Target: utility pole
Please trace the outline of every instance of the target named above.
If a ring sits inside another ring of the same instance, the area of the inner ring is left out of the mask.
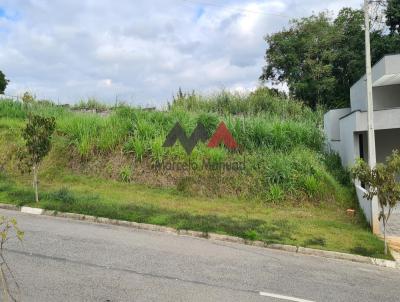
[[[376,148],[375,141],[374,118],[373,96],[372,79],[371,53],[370,38],[370,29],[369,6],[369,0],[364,0],[365,26],[365,40],[366,62],[367,93],[367,107],[368,147],[368,162],[371,169],[375,168],[376,164]],[[378,217],[379,213],[377,197],[374,197],[371,202],[372,202],[371,208],[372,220],[372,228],[374,233],[380,233],[380,225]]]
[[[366,67],[367,89],[367,100],[368,122],[368,155],[369,165],[372,170],[376,165],[376,159],[375,140],[373,112],[374,111],[373,104],[372,74],[371,58],[370,35],[370,30],[369,7],[369,0],[364,0],[365,20],[365,39],[366,61]]]

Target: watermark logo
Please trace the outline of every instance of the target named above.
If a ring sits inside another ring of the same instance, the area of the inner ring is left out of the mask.
[[[162,147],[172,147],[178,139],[185,150],[187,154],[192,154],[191,153],[199,141],[206,142],[209,140],[207,147],[212,148],[217,148],[220,144],[224,144],[227,148],[233,150],[238,147],[237,143],[228,129],[225,124],[221,122],[215,132],[210,138],[207,131],[205,127],[202,123],[198,123],[197,126],[191,135],[188,138],[185,132],[181,125],[177,122],[171,130],[167,136],[165,141]]]

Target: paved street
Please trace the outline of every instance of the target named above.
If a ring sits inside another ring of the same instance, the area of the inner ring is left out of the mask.
[[[395,236],[400,237],[400,206],[396,206],[396,208],[394,209],[392,214],[388,221],[387,232],[389,236]]]
[[[322,301],[363,301],[400,301],[400,272],[396,270],[342,261],[302,255],[253,247],[132,229],[116,226],[93,224],[65,219],[40,216],[33,216],[10,211],[0,210],[1,215],[15,216],[26,233],[23,246],[13,242],[7,247],[6,256],[19,282],[23,292],[23,301],[207,301]]]

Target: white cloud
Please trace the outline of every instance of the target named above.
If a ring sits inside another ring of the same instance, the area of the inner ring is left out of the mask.
[[[279,30],[288,24],[288,18],[276,15],[299,17],[326,9],[337,11],[344,6],[360,7],[362,0],[336,1],[297,0],[245,1],[233,0],[213,1],[217,6],[206,6],[197,1],[167,0],[121,0],[117,1],[99,0],[55,0],[51,1],[37,0],[0,0],[0,8],[7,13],[0,17],[0,67],[12,81],[6,93],[15,94],[30,90],[40,97],[69,102],[75,102],[87,97],[94,96],[112,103],[116,98],[143,105],[165,104],[178,88],[207,92],[223,88],[243,91],[255,88],[264,62],[265,44],[263,37],[267,34]]]

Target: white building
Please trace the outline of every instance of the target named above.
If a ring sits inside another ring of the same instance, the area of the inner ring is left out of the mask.
[[[374,123],[375,129],[377,162],[384,162],[387,156],[391,154],[393,149],[400,149],[400,55],[386,56],[375,65],[372,70],[374,107]],[[364,75],[356,84],[351,87],[351,108],[338,109],[327,112],[324,117],[324,126],[327,143],[328,148],[336,152],[341,156],[342,164],[346,167],[352,166],[357,158],[362,158],[368,161],[367,108],[367,95],[366,78]],[[374,232],[379,232],[378,213],[379,209],[377,204],[371,204],[371,202],[363,198],[364,189],[356,182],[356,189],[359,201],[367,219],[373,228]]]

